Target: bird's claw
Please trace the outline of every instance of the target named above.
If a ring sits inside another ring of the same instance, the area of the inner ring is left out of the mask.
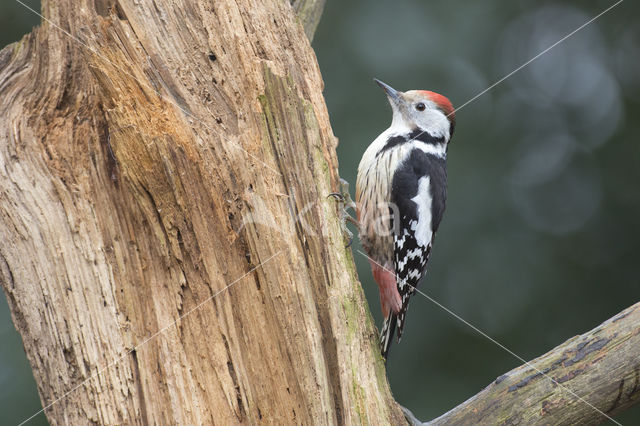
[[[351,198],[349,191],[349,184],[345,179],[340,179],[340,192],[329,193],[327,197],[332,197],[339,203],[340,215],[340,226],[344,236],[348,241],[346,248],[350,247],[353,242],[354,237],[352,232],[347,227],[347,222],[351,222],[357,226],[358,224],[357,220],[348,213],[348,209],[355,209],[355,203]]]
[[[344,229],[343,228],[343,233],[345,230],[349,233],[347,235],[348,239],[348,243],[345,246],[345,248],[349,248],[352,244],[354,239],[353,234],[352,232],[347,229],[346,229],[346,225]]]

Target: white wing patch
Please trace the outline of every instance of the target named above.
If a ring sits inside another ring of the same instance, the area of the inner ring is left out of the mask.
[[[432,216],[431,211],[432,203],[432,199],[430,191],[430,176],[424,176],[419,179],[418,186],[418,191],[415,197],[411,199],[417,206],[417,222],[412,220],[411,229],[414,233],[416,241],[420,246],[425,247],[430,244],[432,237]]]
[[[417,193],[411,200],[416,206],[415,217],[409,218],[406,211],[400,220],[401,232],[394,231],[394,261],[398,290],[402,299],[402,305],[400,311],[390,315],[385,319],[381,341],[383,354],[387,354],[390,343],[390,336],[393,332],[393,324],[398,328],[397,335],[399,341],[403,333],[405,318],[410,298],[426,270],[426,266],[430,253],[433,235],[432,226],[432,202],[430,176],[424,176],[418,179]]]
[[[446,149],[447,147],[445,143],[432,144],[428,144],[417,141],[411,142],[411,147],[418,149],[424,152],[424,153],[433,155],[440,158],[446,158]]]

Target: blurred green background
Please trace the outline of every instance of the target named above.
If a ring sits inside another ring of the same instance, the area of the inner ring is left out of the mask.
[[[626,1],[458,112],[457,127],[449,153],[449,188],[448,205],[430,261],[430,270],[420,289],[528,361],[572,337],[589,330],[640,299],[640,73],[640,3]],[[325,94],[334,132],[339,139],[340,174],[355,186],[356,167],[365,148],[390,123],[390,111],[384,95],[372,81],[374,76],[400,90],[431,89],[447,96],[459,106],[614,3],[610,1],[415,1],[329,0],[313,43],[325,81]],[[424,420],[434,418],[475,394],[497,377],[522,363],[419,294],[412,301],[403,341],[392,348],[387,373],[396,399]],[[15,424],[40,409],[35,383],[3,297],[0,300],[0,424]],[[0,47],[18,39],[40,20],[13,0],[2,0],[0,7]],[[377,324],[381,322],[378,294],[365,258],[358,254],[359,244],[353,244],[359,274]],[[640,424],[640,406],[618,417],[623,424]],[[46,424],[43,415],[29,424]],[[25,2],[38,10],[37,0]]]

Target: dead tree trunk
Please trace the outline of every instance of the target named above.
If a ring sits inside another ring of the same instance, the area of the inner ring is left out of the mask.
[[[0,278],[31,364],[48,420],[53,424],[187,424],[253,422],[286,423],[399,423],[404,417],[391,397],[366,304],[338,225],[335,203],[325,198],[337,185],[335,145],[322,95],[322,82],[316,59],[292,6],[283,0],[250,1],[130,0],[43,0],[43,26],[0,52],[0,256]],[[311,35],[319,16],[316,2],[295,2]]]

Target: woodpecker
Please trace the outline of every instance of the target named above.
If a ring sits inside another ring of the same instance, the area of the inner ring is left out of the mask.
[[[359,163],[356,186],[356,209],[361,243],[369,256],[374,278],[379,288],[381,305],[384,318],[380,339],[382,357],[386,360],[396,326],[398,330],[397,341],[402,336],[409,300],[424,275],[434,239],[445,209],[447,180],[446,161],[448,146],[455,127],[454,109],[450,101],[442,95],[425,90],[398,91],[375,78],[376,83],[386,92],[393,114],[391,125],[370,144]]]

